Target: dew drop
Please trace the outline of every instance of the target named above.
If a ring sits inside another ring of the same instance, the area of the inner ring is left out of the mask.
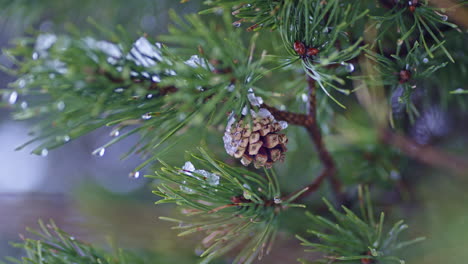
[[[101,147],[97,149],[92,153],[92,154],[96,156],[100,157],[104,156],[106,150],[104,149],[106,148]]]
[[[59,111],[63,111],[65,108],[65,103],[62,101],[61,101],[57,103],[57,108]]]
[[[146,113],[142,115],[141,118],[145,120],[148,120],[152,118],[152,117],[151,113]]]
[[[161,82],[161,80],[159,76],[157,75],[153,75],[151,79],[152,79],[152,81],[157,83]]]
[[[8,103],[12,105],[16,103],[18,97],[18,93],[15,91],[14,91],[9,95],[8,99]]]
[[[346,71],[351,73],[352,72],[355,70],[354,64],[350,63],[349,62],[346,66]]]
[[[23,110],[27,109],[28,107],[28,103],[25,101],[23,101],[23,103],[22,101],[20,105]]]
[[[398,39],[397,41],[397,45],[400,46],[403,44],[403,40],[402,39]]]
[[[76,238],[72,236],[71,235],[70,240],[74,241],[75,239]]]
[[[153,94],[148,94],[147,93],[146,98],[149,99],[153,98]]]
[[[20,88],[24,88],[26,84],[26,81],[24,79],[20,79],[18,82],[18,87]]]
[[[119,129],[115,129],[111,131],[109,135],[112,137],[118,137],[120,135],[120,131]]]
[[[114,88],[114,92],[118,93],[122,93],[124,90],[125,89],[120,87],[115,89]]]
[[[283,202],[282,201],[279,197],[274,197],[274,202],[275,204],[279,204]]]
[[[63,137],[63,141],[65,142],[69,142],[71,140],[70,136],[66,135]]]
[[[422,63],[428,63],[429,61],[429,59],[428,58],[424,58],[422,61],[424,62]]]
[[[129,178],[134,179],[138,179],[140,177],[140,173],[139,171],[136,171],[129,173]]]
[[[40,154],[42,157],[46,157],[48,155],[48,151],[45,147],[44,149],[42,149]]]
[[[39,54],[36,52],[35,51],[32,55],[32,58],[33,60],[37,60],[39,58]]]
[[[242,24],[240,20],[238,21],[236,21],[232,23],[233,26],[239,28]]]
[[[448,16],[446,15],[441,15],[441,20],[446,21],[448,20]]]

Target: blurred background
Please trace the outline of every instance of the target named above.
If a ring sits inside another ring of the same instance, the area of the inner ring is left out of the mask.
[[[82,239],[108,245],[110,239],[122,247],[140,251],[161,253],[161,263],[195,263],[197,250],[195,240],[178,239],[167,223],[157,220],[158,216],[171,214],[170,208],[153,206],[156,196],[151,194],[151,182],[142,177],[134,179],[128,177],[128,173],[141,162],[137,156],[122,161],[120,157],[134,142],[131,137],[105,151],[103,156],[92,156],[91,152],[109,140],[112,128],[103,128],[53,151],[49,151],[40,156],[29,154],[28,149],[15,152],[15,148],[27,141],[30,123],[12,121],[10,109],[0,109],[0,260],[5,256],[21,256],[21,251],[10,246],[8,241],[18,241],[20,233],[25,233],[25,227],[36,227],[38,219],[54,219],[60,227]],[[389,197],[397,196],[398,207],[392,208],[396,216],[408,219],[413,235],[428,236],[428,241],[413,248],[409,255],[418,255],[409,263],[465,263],[468,256],[468,191],[468,178],[457,177],[441,171],[417,164],[409,163],[403,171],[392,171],[386,174],[389,179],[409,179],[412,191],[395,194],[393,190],[383,191]],[[91,18],[104,27],[112,30],[117,25],[121,25],[136,38],[144,33],[153,37],[166,32],[169,8],[175,9],[178,14],[191,13],[201,10],[201,1],[193,0],[183,4],[173,0],[103,0],[99,1],[45,0],[41,1],[15,0],[0,0],[0,48],[9,48],[14,38],[39,32],[65,33],[65,25],[70,22],[84,31],[95,28],[87,20]],[[466,150],[460,151],[467,143],[467,117],[454,110],[437,108],[428,112],[421,126],[431,125],[448,128],[436,143],[441,146],[448,146],[465,156]],[[300,142],[294,138],[301,138],[303,131],[292,127],[290,136],[291,161],[278,171],[287,180],[286,175],[311,171],[303,157],[312,157],[310,142]],[[272,255],[262,263],[295,263],[298,257],[307,257],[292,235],[284,235]],[[306,222],[292,224],[285,220],[284,233],[303,232],[307,226]],[[0,89],[6,87],[14,78],[0,71]],[[309,179],[303,178],[288,183],[287,188],[293,189]],[[424,132],[413,129],[413,136],[422,140],[429,140]],[[13,65],[4,55],[0,55],[0,64],[7,67]],[[183,161],[183,154],[173,159]]]

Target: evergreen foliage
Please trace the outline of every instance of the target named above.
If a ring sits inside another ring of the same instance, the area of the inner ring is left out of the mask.
[[[293,207],[304,208],[308,203],[310,231],[317,239],[297,234],[303,245],[323,255],[322,263],[404,263],[397,250],[421,240],[400,241],[399,233],[408,227],[401,221],[387,229],[383,213],[375,220],[369,193],[355,195],[356,186],[365,183],[378,187],[392,188],[401,180],[397,177],[408,156],[428,164],[447,168],[459,174],[466,174],[467,166],[463,159],[452,158],[437,150],[426,148],[395,132],[409,130],[425,106],[415,99],[421,88],[433,83],[437,94],[443,94],[437,104],[448,105],[454,100],[464,112],[466,89],[455,89],[466,70],[467,58],[461,51],[465,35],[440,9],[430,6],[427,1],[382,1],[384,6],[376,6],[377,1],[309,0],[250,0],[246,1],[210,0],[200,15],[191,14],[181,18],[174,12],[170,13],[173,23],[166,34],[157,38],[160,43],[145,35],[133,40],[121,26],[112,33],[95,24],[97,33],[85,36],[76,28],[70,26],[68,34],[39,33],[35,36],[16,39],[14,47],[3,52],[16,65],[3,70],[18,77],[8,88],[0,91],[4,106],[15,108],[14,118],[20,120],[38,120],[32,131],[34,138],[17,149],[36,143],[33,153],[40,155],[102,127],[111,126],[113,139],[94,151],[95,155],[104,155],[105,149],[135,133],[141,137],[125,155],[141,154],[144,160],[129,176],[138,177],[142,169],[149,166],[157,172],[146,177],[155,179],[156,187],[154,193],[162,198],[157,204],[175,204],[185,216],[181,218],[160,217],[175,224],[180,236],[203,232],[201,263],[209,263],[228,254],[235,255],[232,263],[252,263],[275,248],[273,244],[280,230],[280,219],[287,217]],[[278,120],[305,128],[305,132],[291,129],[292,156],[306,153],[302,142],[309,136],[318,152],[311,162],[313,169],[313,182],[292,192],[286,186],[299,179],[303,171],[285,172],[284,167],[295,162],[286,155],[286,165],[275,165],[274,169],[255,170],[242,167],[220,151],[222,134],[230,116],[243,116],[250,125],[256,111],[268,112]],[[52,223],[47,226],[41,223],[40,240],[26,239],[20,246],[25,248],[27,257],[15,263],[148,263],[123,251],[110,254],[75,240]],[[209,130],[216,138],[202,134],[197,139],[203,146],[181,167],[165,163],[166,153],[174,148],[183,135],[200,129]],[[316,204],[304,198],[320,188],[335,222],[328,220]],[[348,208],[361,202],[361,217]],[[449,70],[461,75],[452,80],[442,73]],[[427,87],[422,100],[434,100]],[[327,179],[330,188],[322,188]]]

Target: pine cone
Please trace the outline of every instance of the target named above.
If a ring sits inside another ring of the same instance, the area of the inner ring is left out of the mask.
[[[277,122],[268,110],[261,108],[258,113],[252,112],[252,123],[246,122],[243,118],[236,122],[235,118],[231,117],[226,128],[225,134],[223,138],[226,151],[230,155],[236,158],[240,158],[243,165],[247,166],[253,162],[256,169],[264,166],[270,169],[275,162],[284,160],[285,152],[287,151],[286,144],[288,140],[285,134],[276,133],[288,127],[285,121]]]

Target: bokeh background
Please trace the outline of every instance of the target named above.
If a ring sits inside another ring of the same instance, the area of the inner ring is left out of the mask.
[[[129,138],[107,150],[102,157],[90,155],[92,151],[109,140],[111,128],[103,128],[41,156],[32,155],[27,150],[17,151],[13,150],[28,140],[28,130],[32,123],[12,121],[10,109],[0,109],[0,260],[5,256],[21,256],[21,251],[10,246],[8,241],[19,241],[19,233],[25,233],[25,227],[36,227],[38,219],[54,219],[60,227],[82,239],[99,243],[105,247],[112,241],[120,246],[142,252],[155,252],[160,254],[159,263],[195,263],[197,251],[192,240],[178,239],[167,224],[158,220],[158,216],[170,214],[170,208],[153,206],[156,196],[151,194],[151,182],[142,177],[135,179],[128,178],[128,173],[141,162],[137,156],[122,161],[120,157],[134,142],[135,138]],[[136,38],[144,33],[153,37],[166,32],[169,8],[175,9],[178,14],[191,13],[201,9],[201,1],[193,0],[183,4],[173,0],[103,0],[99,1],[87,0],[74,1],[70,0],[0,0],[0,48],[9,48],[14,38],[39,32],[64,33],[67,23],[75,24],[84,32],[95,27],[87,21],[91,18],[109,30],[121,25]],[[384,194],[390,197],[396,196],[398,206],[390,208],[396,215],[407,218],[412,231],[411,235],[424,235],[429,239],[407,254],[420,256],[412,259],[410,263],[465,263],[468,258],[468,205],[467,179],[417,164],[410,163],[397,177],[410,179],[411,189],[403,195],[389,191]],[[450,129],[436,142],[440,146],[455,149],[464,156],[466,151],[459,151],[467,145],[468,118],[452,109],[444,109],[442,118],[429,117],[430,121]],[[282,235],[277,249],[264,263],[294,263],[298,257],[307,257],[292,235]],[[300,145],[312,150],[310,144],[291,141],[293,165],[296,171],[305,171],[311,168],[304,167],[309,153],[293,149]],[[285,223],[284,229],[286,233],[303,232],[308,222]],[[13,77],[0,72],[0,88],[6,87]],[[4,55],[0,55],[0,64],[9,68],[12,64]],[[294,173],[294,169],[289,168],[282,170]]]

